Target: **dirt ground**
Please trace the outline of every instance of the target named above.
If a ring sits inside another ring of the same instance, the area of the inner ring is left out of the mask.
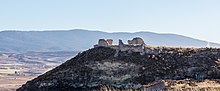
[[[201,81],[189,80],[169,80],[165,81],[165,84],[168,89],[172,89],[178,91],[185,91],[183,90],[187,91],[185,90],[190,91],[200,91],[202,89],[205,91],[220,91],[220,82],[219,82],[220,80],[218,79],[213,80],[215,79],[211,80],[205,80]],[[205,89],[207,90],[204,90]]]
[[[0,91],[14,91],[18,88],[23,84],[32,79],[36,77],[37,76],[0,76]]]

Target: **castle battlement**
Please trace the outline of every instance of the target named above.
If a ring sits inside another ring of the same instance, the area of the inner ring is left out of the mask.
[[[129,53],[136,52],[141,52],[139,53],[144,54],[145,43],[142,38],[137,37],[135,38],[131,39],[133,40],[128,40],[128,44],[124,44],[122,40],[119,40],[119,41],[118,45],[113,45],[112,42],[113,44],[113,40],[111,39],[99,39],[98,44],[94,45],[94,47],[101,47],[99,46],[105,47],[109,47],[115,49],[116,49],[117,53],[116,52],[116,56],[119,51],[125,52],[123,51],[128,51]]]

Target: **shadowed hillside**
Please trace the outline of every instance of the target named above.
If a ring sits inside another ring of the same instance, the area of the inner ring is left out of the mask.
[[[79,54],[75,57],[67,61],[61,65],[50,71],[28,82],[18,89],[18,91],[24,91],[41,90],[45,91],[50,90],[50,91],[71,90],[89,91],[94,90],[99,90],[103,88],[101,87],[106,87],[110,89],[116,89],[121,90],[130,89],[143,90],[143,87],[147,84],[163,80],[184,80],[186,79],[198,81],[220,79],[220,49],[206,48],[193,49],[191,48],[181,48],[159,47],[151,47],[152,50],[158,50],[158,53],[154,54],[150,54],[140,55],[141,54],[136,52],[130,53],[126,52],[119,52],[118,56],[114,58],[115,51],[114,49],[103,47],[99,47],[90,49]],[[170,87],[163,87],[161,89],[167,89]],[[212,89],[217,89],[220,87],[216,87]],[[219,84],[219,80],[217,83]]]

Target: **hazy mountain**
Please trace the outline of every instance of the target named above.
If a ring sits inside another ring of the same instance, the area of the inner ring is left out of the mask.
[[[84,50],[93,47],[94,44],[96,44],[99,38],[110,38],[114,39],[114,43],[118,43],[118,39],[122,39],[126,44],[128,39],[132,39],[134,37],[142,37],[145,41],[145,43],[149,45],[162,46],[175,46],[180,47],[178,46],[187,47],[205,47],[207,46],[207,42],[202,40],[194,39],[189,37],[173,34],[161,34],[149,32],[142,32],[130,33],[122,32],[114,33],[110,33],[98,31],[92,31],[77,29],[73,30],[67,31],[13,31],[4,31],[0,32],[0,51],[8,51],[12,52],[13,51],[17,52],[34,51],[60,51],[58,50],[67,51],[72,51],[70,50],[79,51]],[[214,43],[210,43],[210,46],[220,46],[220,44]]]

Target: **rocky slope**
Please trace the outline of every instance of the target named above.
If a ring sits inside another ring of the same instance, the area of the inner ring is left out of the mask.
[[[154,82],[164,80],[179,80],[190,79],[199,81],[207,79],[210,80],[216,79],[220,79],[220,49],[206,48],[195,49],[191,48],[179,48],[157,47],[152,47],[151,50],[158,50],[158,53],[154,53],[142,55],[138,53],[134,53],[120,52],[118,56],[114,58],[115,51],[114,49],[101,47],[90,49],[79,54],[75,57],[67,61],[61,65],[46,73],[28,82],[18,89],[18,91],[48,91],[46,90],[54,91],[58,91],[62,90],[69,91],[71,90],[76,91],[76,90],[83,91],[99,90],[103,88],[108,88],[121,90],[130,89],[143,90],[144,85]],[[166,89],[165,87],[161,89]]]

